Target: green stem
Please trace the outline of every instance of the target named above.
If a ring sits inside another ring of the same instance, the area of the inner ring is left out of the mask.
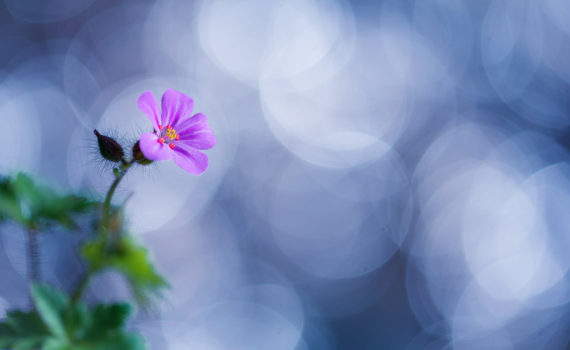
[[[119,169],[119,171],[115,173],[115,179],[111,185],[108,191],[103,205],[103,210],[102,227],[105,231],[108,227],[111,211],[111,201],[117,187],[124,176],[133,163],[129,162],[123,161],[123,163]]]
[[[28,228],[27,233],[28,242],[27,240],[28,256],[28,275],[30,287],[39,282],[41,278],[40,263],[40,254],[39,250],[37,232],[32,228]]]
[[[106,240],[108,236],[107,234],[111,212],[111,201],[116,189],[130,167],[132,166],[133,162],[128,162],[123,159],[120,167],[115,172],[115,178],[110,187],[106,195],[102,210],[103,210],[102,215],[101,229],[104,239]],[[72,295],[72,302],[75,303],[79,301],[88,285],[91,276],[93,275],[94,271],[88,270],[82,277],[75,290]]]
[[[72,295],[72,303],[77,303],[81,298],[84,292],[88,285],[89,280],[91,276],[91,272],[89,271],[84,274],[75,290]]]
[[[40,279],[40,271],[39,267],[40,263],[39,258],[40,260],[37,234],[37,232],[31,228],[27,230],[28,238],[28,262],[29,266],[28,267],[29,279],[31,283],[37,283]]]

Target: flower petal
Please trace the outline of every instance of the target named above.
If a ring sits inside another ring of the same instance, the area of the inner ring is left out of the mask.
[[[217,141],[212,131],[207,124],[205,127],[190,134],[186,134],[183,136],[181,136],[177,143],[181,143],[189,147],[202,150],[210,149],[216,145]]]
[[[158,136],[153,133],[145,133],[141,135],[139,143],[140,148],[145,157],[150,160],[157,161],[163,160],[167,160],[171,158],[173,153],[169,146],[163,143],[158,142]]]
[[[155,130],[158,130],[158,126],[160,123],[160,112],[159,107],[157,101],[151,91],[144,91],[139,97],[137,103],[138,106],[141,111],[146,114],[152,123]]]
[[[201,113],[197,113],[190,118],[185,119],[179,122],[176,129],[179,135],[185,134],[186,133],[190,133],[203,127],[207,125],[207,116]]]
[[[177,129],[177,125],[179,121],[191,115],[193,107],[193,100],[188,96],[175,90],[168,88],[162,96],[162,119],[163,125],[167,126],[169,125]]]
[[[173,155],[173,160],[179,167],[188,172],[195,175],[200,175],[207,169],[208,165],[208,159],[207,155],[203,153],[193,149],[184,147],[180,147],[180,144],[177,144],[172,153]]]
[[[178,134],[180,138],[179,142],[196,149],[209,149],[215,146],[217,142],[215,137],[211,129],[207,123],[207,118],[203,113],[199,113],[180,123],[178,127]]]

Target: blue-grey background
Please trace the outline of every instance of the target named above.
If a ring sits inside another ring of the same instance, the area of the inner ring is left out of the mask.
[[[173,287],[153,314],[138,313],[131,326],[141,331],[153,349],[247,350],[362,349],[566,349],[570,332],[570,156],[570,2],[566,0],[521,1],[421,0],[361,1],[327,0],[211,0],[197,1],[3,0],[0,5],[0,173],[9,174],[21,170],[62,191],[78,191],[102,198],[112,178],[111,167],[98,160],[93,128],[116,136],[127,148],[151,125],[135,102],[142,91],[151,90],[158,98],[168,86],[194,97],[196,112],[206,113],[219,144],[208,152],[211,167],[200,177],[189,176],[169,161],[133,169],[115,199],[125,203],[133,234],[152,251],[155,261]],[[0,313],[28,303],[23,233],[12,225],[0,227]],[[42,269],[46,280],[65,289],[77,283],[82,264],[73,253],[74,235],[52,231],[42,239]],[[128,296],[122,279],[107,273],[92,281],[90,298],[108,300]]]

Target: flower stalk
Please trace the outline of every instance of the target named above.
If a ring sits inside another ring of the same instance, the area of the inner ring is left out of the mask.
[[[40,267],[39,269],[40,261],[39,250],[37,237],[37,233],[32,229],[27,229],[28,243],[28,265],[29,279],[32,284],[38,282],[40,279]]]
[[[27,235],[28,271],[28,276],[30,287],[35,284],[39,282],[41,278],[40,263],[40,256],[37,233],[33,228],[27,228]]]
[[[127,161],[123,158],[121,158],[121,166],[113,170],[115,178],[106,194],[102,209],[102,218],[100,231],[106,241],[109,230],[112,206],[111,207],[111,202],[116,189],[134,162],[135,161]],[[91,277],[95,271],[89,270],[88,269],[82,277],[72,295],[72,302],[76,303],[80,301],[83,294],[89,283]]]
[[[131,161],[126,161],[123,157],[121,166],[118,168],[114,168],[119,171],[114,171],[115,178],[108,191],[106,195],[105,200],[103,204],[102,225],[102,229],[107,232],[109,225],[109,221],[111,213],[111,201],[116,189],[123,178],[126,174],[129,169],[134,163]]]
[[[79,302],[84,292],[88,285],[91,275],[91,271],[87,271],[82,277],[76,288],[73,293],[71,299],[72,303],[76,303]]]

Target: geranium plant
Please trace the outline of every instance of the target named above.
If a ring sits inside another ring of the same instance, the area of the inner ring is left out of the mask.
[[[161,109],[151,92],[145,92],[139,97],[138,106],[148,117],[152,124],[152,131],[141,135],[140,139],[131,147],[130,155],[126,155],[123,146],[112,138],[94,130],[101,156],[107,161],[115,163],[113,169],[114,179],[102,201],[79,195],[61,195],[46,187],[38,185],[28,175],[20,173],[10,177],[0,178],[0,223],[10,221],[23,227],[27,235],[28,274],[32,304],[29,310],[10,310],[0,325],[0,348],[19,350],[135,350],[147,348],[141,335],[125,330],[126,322],[135,305],[146,307],[169,285],[156,270],[146,249],[138,244],[130,234],[123,218],[123,207],[112,204],[113,196],[122,179],[133,166],[144,166],[156,161],[172,159],[178,166],[191,174],[201,175],[208,166],[208,156],[201,151],[211,148],[216,144],[216,140],[207,122],[206,116],[200,113],[192,115],[193,99],[182,93],[169,88],[162,97]],[[41,259],[37,236],[46,234],[47,227],[58,227],[72,231],[79,227],[78,216],[91,216],[94,224],[88,236],[77,248],[77,253],[84,262],[84,272],[73,290],[62,290],[42,283],[39,266]],[[102,303],[87,304],[84,295],[93,276],[109,269],[119,272],[128,283],[132,292],[132,301],[108,304]]]

